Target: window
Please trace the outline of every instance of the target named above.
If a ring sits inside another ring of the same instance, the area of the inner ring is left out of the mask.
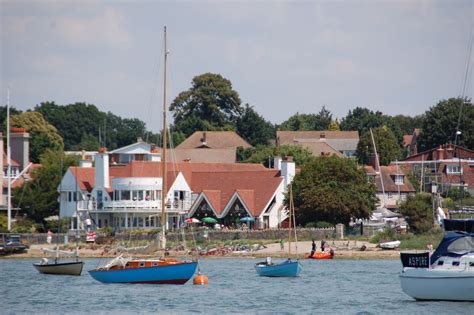
[[[130,191],[126,190],[124,190],[120,191],[121,195],[120,193],[121,200],[130,200]]]
[[[462,174],[462,167],[459,165],[455,165],[451,164],[453,165],[447,165],[447,169],[446,173],[449,174]]]
[[[404,176],[402,175],[395,175],[395,184],[398,185],[403,185],[404,183]]]

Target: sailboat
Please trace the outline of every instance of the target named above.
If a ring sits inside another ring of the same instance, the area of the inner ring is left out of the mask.
[[[297,244],[297,239],[294,207],[293,200],[292,187],[290,184],[289,189],[289,196],[290,200],[289,211],[289,239],[288,243],[289,249],[289,258],[283,262],[277,263],[273,263],[270,257],[267,258],[265,262],[256,263],[255,267],[256,271],[259,276],[274,277],[294,277],[298,276],[302,269],[301,265],[298,260],[291,260],[291,245],[292,233],[294,229],[295,244]]]
[[[73,275],[77,276],[81,275],[84,263],[84,262],[79,260],[78,255],[78,226],[76,232],[76,246],[75,251],[65,251],[59,250],[59,244],[56,244],[56,249],[42,248],[42,250],[44,253],[52,255],[54,257],[54,261],[50,261],[48,258],[44,258],[38,263],[33,263],[33,266],[41,273],[45,274],[68,275]],[[75,257],[75,261],[61,261],[60,256]],[[61,205],[62,198],[61,193],[63,192],[60,185],[60,203]],[[62,178],[62,160],[61,165],[60,178]],[[59,228],[61,222],[59,220]],[[76,210],[77,208],[77,201],[76,203]]]
[[[103,283],[124,283],[169,284],[185,284],[194,274],[198,265],[197,261],[183,261],[174,259],[154,258],[147,259],[130,257],[126,254],[122,254],[105,265],[89,271],[89,273],[94,279]],[[163,115],[163,151],[161,164],[162,168],[162,185],[161,212],[162,224],[160,242],[163,249],[166,247],[166,212],[165,214],[167,189],[166,180],[166,157],[167,137],[166,114],[166,76],[167,58],[166,25],[164,31],[164,82]]]

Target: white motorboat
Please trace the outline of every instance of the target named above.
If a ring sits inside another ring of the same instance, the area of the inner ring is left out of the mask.
[[[447,233],[436,250],[431,256],[429,252],[423,253],[402,253],[401,257],[404,269],[400,275],[400,279],[402,290],[408,295],[417,300],[440,300],[463,301],[474,301],[474,220],[444,220],[445,229]]]
[[[400,241],[396,240],[397,241],[393,241],[381,243],[379,245],[380,248],[385,249],[394,249],[399,247],[401,243]]]

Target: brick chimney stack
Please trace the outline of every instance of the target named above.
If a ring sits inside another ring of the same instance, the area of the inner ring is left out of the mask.
[[[20,173],[29,163],[29,134],[25,128],[10,128],[11,133],[10,134],[11,158],[20,164]]]

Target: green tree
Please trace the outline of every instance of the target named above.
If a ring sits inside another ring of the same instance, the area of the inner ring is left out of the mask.
[[[244,149],[237,153],[238,160],[241,162],[254,163],[261,163],[267,167],[272,166],[268,163],[272,163],[274,156],[280,156],[282,157],[287,156],[292,156],[297,166],[303,165],[313,158],[312,152],[300,145],[290,145],[276,146],[272,145],[270,146],[259,146],[256,148]]]
[[[411,230],[415,233],[423,233],[428,231],[432,228],[433,224],[433,212],[432,205],[431,194],[425,193],[419,193],[414,196],[409,196],[406,201],[401,204],[400,208],[402,213],[406,218]]]
[[[45,120],[41,113],[35,112],[24,112],[20,114],[11,116],[11,127],[17,127],[26,128],[30,135],[30,161],[37,163],[40,159],[41,154],[47,149],[56,150],[63,150],[63,140],[56,128]]]
[[[7,111],[7,107],[5,106],[0,106],[0,129],[5,135],[6,131],[6,127]],[[22,113],[22,111],[17,109],[13,107],[10,107],[10,116],[17,115]]]
[[[281,130],[296,131],[322,130],[328,130],[332,121],[332,113],[323,106],[318,114],[301,114],[297,113],[281,124],[277,127]]]
[[[435,106],[425,113],[425,119],[423,122],[419,143],[419,151],[431,149],[450,142],[454,143],[459,116],[461,112],[459,129],[461,133],[457,140],[457,144],[470,149],[474,149],[474,106],[466,100],[459,98],[451,98],[447,100],[442,100]]]
[[[192,85],[190,89],[179,94],[172,103],[169,110],[173,113],[175,128],[183,132],[188,136],[193,132],[197,130],[219,130],[223,130],[219,128],[226,130],[233,129],[237,120],[241,115],[243,111],[240,98],[237,92],[233,90],[231,82],[220,75],[220,74],[206,73],[193,78]],[[191,129],[197,127],[202,129]]]
[[[394,124],[398,126],[402,134],[407,134],[411,135],[413,132],[415,128],[421,128],[423,123],[424,117],[424,115],[418,115],[413,117],[409,116],[401,115],[397,115],[392,117]]]
[[[254,146],[261,145],[268,145],[269,141],[275,137],[275,129],[272,123],[267,121],[254,110],[254,108],[246,104],[242,116],[237,119],[236,128],[237,126],[237,133]]]
[[[354,160],[332,156],[330,157],[316,157],[304,165],[300,173],[295,176],[293,184],[294,203],[297,216],[297,223],[304,225],[310,222],[321,221],[329,222],[334,224],[341,223],[347,224],[353,218],[368,218],[375,207],[376,201],[375,186],[367,180],[366,172],[357,166]]]
[[[337,118],[335,120],[331,121],[331,122],[328,128],[329,131],[340,131],[340,125]]]
[[[41,167],[34,170],[31,175],[31,180],[26,182],[20,187],[13,189],[12,202],[14,206],[19,207],[26,213],[28,217],[39,223],[45,223],[44,218],[53,215],[59,214],[58,199],[58,194],[57,190],[61,178],[60,174],[61,158],[64,162],[63,170],[66,170],[69,166],[78,165],[78,157],[72,156],[65,156],[63,152],[47,150],[41,157]]]
[[[379,160],[381,165],[387,165],[401,157],[401,149],[397,140],[395,136],[389,128],[385,126],[377,127],[378,128],[373,129],[373,133],[374,139],[377,149],[379,156]],[[374,150],[371,136],[369,130],[368,132],[364,132],[360,138],[357,148],[356,155],[358,157],[358,161],[362,164],[367,164],[369,159],[369,155],[374,154]]]

